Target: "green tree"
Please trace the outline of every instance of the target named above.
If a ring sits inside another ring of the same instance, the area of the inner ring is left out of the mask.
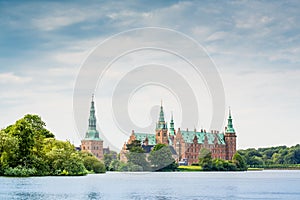
[[[131,152],[139,152],[140,150],[143,151],[143,149],[141,147],[141,141],[137,140],[133,140],[130,144],[126,144],[127,150],[129,150]]]
[[[244,171],[247,170],[247,165],[245,159],[237,152],[236,152],[233,157],[233,164],[234,162],[238,170]]]
[[[199,156],[199,164],[202,168],[202,170],[207,171],[211,170],[212,168],[212,158],[211,153],[208,149],[204,148],[203,147],[200,151]]]
[[[143,169],[143,171],[148,171],[150,168],[150,166],[146,159],[146,156],[144,152],[140,151],[141,152],[129,152],[126,154],[127,160],[128,158],[128,163],[131,163],[135,165],[141,166]]]
[[[12,162],[15,160],[17,152],[19,151],[18,140],[14,137],[10,135],[3,130],[0,130],[0,175],[3,175],[5,169],[9,167],[10,165],[14,165],[13,164]]]
[[[111,162],[109,167],[109,171],[118,171],[121,164],[120,160],[112,160],[112,162]]]
[[[149,158],[148,158],[150,161],[154,170],[157,171],[165,171],[174,170],[178,167],[175,165],[174,166],[175,161],[172,156],[171,150],[170,149],[167,145],[163,144],[156,144],[150,153]]]
[[[86,174],[86,169],[83,162],[82,156],[79,155],[79,152],[76,151],[74,146],[68,142],[59,141],[54,139],[49,138],[45,142],[44,148],[46,161],[50,169],[50,174],[53,175],[82,175]]]
[[[125,145],[127,146],[127,150],[129,150],[129,151],[126,155],[127,158],[129,163],[131,163],[135,165],[141,166],[143,169],[143,171],[146,171],[150,169],[150,166],[146,159],[145,151],[144,150],[141,146],[141,142],[138,140],[134,140],[129,144]]]
[[[19,120],[13,125],[8,126],[4,131],[18,140],[18,145],[20,150],[16,155],[16,159],[12,166],[12,167],[16,167],[18,165],[29,167],[31,166],[33,157],[41,157],[40,153],[42,148],[44,138],[52,138],[55,136],[45,128],[45,124],[39,116],[27,114],[23,118]]]
[[[92,171],[95,173],[105,173],[106,171],[105,165],[93,155],[89,153],[85,152],[84,151],[83,161],[84,165],[87,170]]]
[[[104,154],[104,162],[106,170],[109,171],[109,168],[111,163],[113,159],[113,155],[111,154]]]

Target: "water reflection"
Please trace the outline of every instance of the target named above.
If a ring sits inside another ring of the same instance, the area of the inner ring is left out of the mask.
[[[87,195],[89,200],[95,200],[102,199],[102,197],[101,193],[97,192],[91,192]]]

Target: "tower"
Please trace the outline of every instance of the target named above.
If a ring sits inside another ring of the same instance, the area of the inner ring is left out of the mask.
[[[225,129],[225,137],[224,135],[226,146],[226,160],[231,160],[236,152],[236,137],[237,137],[234,129],[233,126],[231,114],[231,110],[229,108],[229,114],[227,127]]]
[[[99,137],[99,133],[97,129],[96,128],[96,123],[97,123],[95,114],[94,95],[92,98],[90,110],[89,122],[88,129],[86,133],[85,137],[81,142],[81,147],[82,151],[87,151],[91,153],[97,157],[99,159],[103,159],[103,140]]]
[[[170,125],[169,132],[170,136],[174,136],[175,134],[174,122],[173,118],[173,114],[172,112]]]
[[[162,103],[161,101],[160,113],[159,115],[159,119],[156,126],[156,142],[157,144],[161,143],[162,144],[167,144],[168,146],[169,142],[168,132],[167,123],[165,121],[164,117],[164,113]]]

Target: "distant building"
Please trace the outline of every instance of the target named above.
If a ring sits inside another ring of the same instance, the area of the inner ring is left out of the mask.
[[[130,144],[132,141],[137,140],[141,141],[142,146],[146,153],[150,152],[153,147],[157,144],[165,144],[169,146],[173,155],[173,158],[178,162],[182,164],[186,163],[190,165],[194,163],[198,163],[199,155],[201,149],[205,148],[211,151],[213,158],[219,158],[229,160],[231,160],[236,151],[236,134],[232,122],[231,112],[229,110],[229,115],[227,128],[225,128],[225,132],[221,133],[218,131],[207,131],[202,129],[199,131],[196,130],[190,131],[187,129],[184,131],[179,129],[175,132],[173,116],[172,114],[169,130],[164,118],[163,106],[161,105],[159,116],[159,119],[156,125],[155,134],[147,133],[141,133],[133,131],[132,132],[128,140],[124,145],[120,153],[120,157],[121,161],[127,162],[126,154],[129,150],[126,150],[126,144]]]
[[[81,142],[81,150],[89,152],[96,156],[99,160],[103,159],[104,155],[103,150],[103,140],[100,138],[98,130],[96,128],[96,123],[97,123],[95,114],[95,110],[94,99],[92,98],[90,110],[89,123],[88,129],[85,135],[85,137]],[[109,152],[109,147],[108,149]],[[105,149],[106,150],[107,152],[107,149]]]

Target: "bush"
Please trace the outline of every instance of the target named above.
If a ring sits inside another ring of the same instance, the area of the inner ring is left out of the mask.
[[[24,177],[33,176],[37,174],[37,170],[34,168],[27,168],[20,166],[18,166],[14,168],[10,167],[4,170],[4,174],[5,176],[20,177]]]
[[[93,171],[95,173],[105,173],[106,171],[105,165],[94,156],[90,155],[83,157],[83,161],[85,168],[89,171]]]

